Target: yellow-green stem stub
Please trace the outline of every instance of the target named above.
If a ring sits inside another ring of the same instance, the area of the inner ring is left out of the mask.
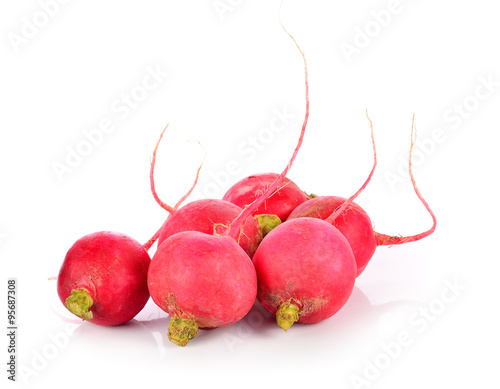
[[[282,223],[281,219],[276,215],[268,214],[262,214],[256,216],[258,222],[262,230],[263,236],[267,235],[270,231]]]
[[[195,320],[190,319],[178,318],[174,318],[169,322],[168,333],[168,339],[175,344],[183,347],[192,339],[198,334],[198,325]]]
[[[65,301],[65,305],[70,312],[82,318],[82,320],[88,320],[92,319],[93,315],[90,309],[93,304],[93,300],[87,290],[83,289],[73,289],[69,297]]]
[[[289,301],[285,301],[287,302],[282,303],[277,311],[276,316],[277,323],[285,332],[292,326],[294,322],[298,321],[300,313],[302,313],[297,305],[293,304]]]

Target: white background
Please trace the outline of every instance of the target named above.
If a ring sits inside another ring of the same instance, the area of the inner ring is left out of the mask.
[[[189,198],[220,197],[231,184],[252,173],[283,170],[297,139],[304,114],[304,72],[300,53],[278,23],[279,1],[70,1],[57,7],[47,1],[1,2],[0,21],[3,37],[0,48],[0,230],[3,290],[6,295],[8,277],[18,278],[18,384],[38,388],[136,385],[161,387],[213,385],[221,388],[278,386],[341,388],[489,387],[497,380],[498,322],[498,200],[500,64],[498,11],[492,1],[284,1],[281,19],[306,53],[310,79],[310,119],[302,149],[289,175],[305,192],[349,196],[362,184],[373,164],[365,108],[373,121],[379,162],[371,183],[358,199],[380,233],[409,235],[428,229],[432,221],[415,195],[406,174],[412,114],[416,114],[418,137],[424,146],[416,147],[415,176],[421,191],[439,218],[437,231],[426,240],[396,247],[379,247],[364,273],[358,278],[352,298],[337,315],[317,325],[295,325],[285,334],[258,305],[239,324],[202,333],[184,349],[166,340],[168,317],[150,302],[136,319],[120,327],[106,328],[80,321],[65,311],[56,294],[56,283],[46,279],[57,274],[67,249],[81,236],[99,230],[118,230],[146,243],[168,215],[155,202],[149,190],[149,169],[153,147],[167,121],[171,123],[159,150],[156,173],[158,192],[164,201],[174,204],[190,185],[204,152],[193,140],[200,141],[207,153],[197,193]],[[102,120],[111,120],[113,128],[88,149],[84,132],[96,129]],[[279,111],[291,114],[280,133],[266,130]],[[84,154],[58,176],[54,166],[62,166],[77,148]],[[158,79],[144,95],[141,85],[148,73],[156,70]],[[126,112],[122,96],[133,94],[139,101]],[[347,56],[342,46],[357,49]],[[356,387],[353,377],[367,380]],[[2,361],[7,359],[6,343],[2,350]],[[404,347],[394,344],[406,336]]]

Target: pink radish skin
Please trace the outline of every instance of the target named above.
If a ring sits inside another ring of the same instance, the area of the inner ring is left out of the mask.
[[[371,220],[365,211],[357,204],[353,202],[333,221],[333,225],[342,233],[349,243],[352,249],[357,265],[357,277],[361,274],[372,257],[377,246],[377,242],[374,234]],[[334,196],[320,196],[307,201],[296,208],[288,217],[287,221],[298,218],[305,217],[310,217],[325,220],[343,204],[347,199],[342,197]]]
[[[356,277],[356,263],[350,246],[346,239],[337,229],[327,222],[313,218],[298,218],[286,222],[278,226],[269,233],[261,243],[253,259],[258,279],[258,300],[269,312],[276,314],[278,325],[286,331],[296,321],[302,323],[315,323],[329,318],[342,308],[347,301],[353,290]]]
[[[229,225],[243,210],[239,207],[226,201],[213,199],[204,199],[191,202],[180,208],[168,217],[162,228],[158,241],[159,246],[169,237],[177,233],[185,231],[197,231],[212,235],[215,233],[214,229],[219,225]],[[252,216],[245,221],[243,232],[239,238],[239,244],[249,257],[252,258],[262,238],[262,231],[259,224]]]
[[[252,215],[256,215],[269,214],[278,216],[281,221],[285,221],[289,215],[296,207],[310,198],[292,181],[284,176],[278,189],[270,196],[266,199],[264,203],[252,212]],[[279,175],[275,173],[263,173],[246,177],[235,184],[224,194],[223,199],[232,203],[242,208],[250,204],[263,194]]]
[[[147,277],[150,258],[147,252],[141,244],[128,236],[117,232],[102,231],[87,235],[76,241],[67,253],[57,278],[57,290],[62,303],[74,314],[92,323],[104,326],[111,326],[123,324],[135,317],[145,305],[149,297],[147,285]]]
[[[159,307],[170,315],[172,319],[169,329],[169,339],[182,347],[197,334],[198,328],[211,329],[231,324],[239,320],[251,309],[256,297],[257,283],[255,270],[247,255],[235,241],[229,237],[208,235],[200,232],[187,231],[172,235],[161,244],[154,256],[149,270],[148,285],[153,300]]]

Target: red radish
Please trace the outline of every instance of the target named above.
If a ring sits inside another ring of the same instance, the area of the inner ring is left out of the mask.
[[[169,237],[177,233],[185,231],[196,231],[208,234],[215,234],[218,226],[228,225],[242,212],[241,208],[229,202],[216,199],[204,199],[191,202],[179,208],[182,201],[186,199],[194,188],[198,180],[201,164],[198,170],[194,184],[191,188],[179,201],[173,208],[164,203],[159,197],[155,189],[154,170],[157,150],[164,133],[168,126],[162,132],[154,150],[150,173],[151,190],[154,197],[158,204],[170,213],[170,214],[160,230],[158,238],[158,247]],[[244,232],[238,242],[251,259],[258,245],[262,239],[262,229],[257,220],[253,218],[249,218],[244,224]]]
[[[269,232],[259,246],[252,260],[256,269],[258,280],[258,300],[268,311],[276,315],[278,325],[286,331],[297,321],[305,323],[312,323],[327,319],[336,313],[347,301],[353,290],[356,277],[356,262],[351,248],[345,237],[337,229],[327,222],[312,218],[301,218],[280,224]],[[260,198],[244,211],[249,213],[264,200]],[[307,71],[306,67],[306,95],[307,93]],[[286,175],[287,168],[281,175]]]
[[[197,335],[199,329],[211,329],[231,324],[241,319],[252,307],[256,297],[257,285],[255,270],[246,253],[233,239],[226,236],[214,236],[195,231],[185,231],[171,236],[158,247],[150,266],[148,278],[148,287],[154,302],[171,316],[168,333],[168,338],[177,345],[184,346]]]
[[[76,241],[67,253],[57,278],[57,288],[60,299],[69,311],[83,319],[98,325],[109,326],[122,324],[134,318],[145,305],[149,297],[147,285],[147,276],[150,258],[143,246],[129,236],[116,232],[103,231],[87,235]]]
[[[123,324],[133,318],[145,305],[149,297],[149,292],[147,286],[147,276],[150,258],[147,252],[158,238],[161,230],[159,230],[146,244],[142,245],[127,235],[117,232],[103,231],[87,235],[77,240],[67,253],[58,277],[51,277],[58,280],[58,293],[61,300],[69,311],[85,320],[101,325],[107,326]],[[200,166],[193,184],[188,193],[181,198],[175,207],[176,210],[194,188],[199,176]]]
[[[225,228],[221,225],[219,235],[206,234],[196,231],[185,231],[170,236],[159,246],[152,260],[148,275],[148,286],[152,298],[158,306],[171,316],[168,334],[169,339],[177,345],[184,346],[197,334],[199,328],[215,328],[233,323],[242,318],[252,308],[257,292],[257,283],[255,269],[247,255],[237,243],[244,232],[245,223],[255,209],[262,204],[279,185],[291,166],[301,146],[309,113],[307,70],[305,58],[303,56],[305,68],[306,100],[306,113],[298,143],[286,168],[260,198],[246,208]]]
[[[428,236],[433,233],[436,227],[436,218],[427,203],[423,198],[418,189],[412,171],[412,152],[414,144],[413,135],[414,117],[412,122],[409,170],[412,184],[416,194],[432,217],[433,223],[432,227],[428,230],[420,234],[405,237],[385,235],[378,233],[373,230],[372,222],[366,212],[357,204],[351,201],[366,185],[370,179],[373,171],[365,184],[357,193],[348,200],[342,197],[330,196],[322,196],[309,200],[298,207],[292,212],[287,220],[291,220],[302,217],[310,217],[322,219],[334,224],[346,238],[351,246],[357,262],[357,275],[359,276],[365,268],[374,253],[377,246],[384,245],[396,245],[416,241]],[[375,155],[375,165],[376,163],[376,153]]]
[[[278,325],[286,331],[297,321],[303,323],[314,323],[327,319],[336,313],[347,301],[352,292],[356,277],[356,263],[350,246],[346,239],[337,229],[327,222],[313,218],[298,218],[279,225],[268,234],[261,243],[253,259],[258,278],[258,300],[268,311],[276,315]]]
[[[288,178],[284,177],[280,186],[265,202],[252,213],[254,215],[260,215],[265,214],[276,215],[281,221],[285,221],[291,212],[299,205],[309,199],[309,196],[305,193],[292,181]],[[223,199],[239,206],[242,208],[250,204],[264,192],[275,180],[280,175],[275,173],[263,173],[246,177],[235,184],[224,194]]]

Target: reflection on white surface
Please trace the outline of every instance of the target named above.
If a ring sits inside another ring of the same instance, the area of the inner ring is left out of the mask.
[[[381,320],[384,316],[405,308],[415,309],[422,304],[411,301],[399,301],[378,305],[372,304],[365,294],[356,286],[346,306],[331,318],[316,324],[296,324],[286,333],[278,327],[273,316],[256,301],[250,312],[240,321],[232,325],[212,330],[202,330],[198,336],[183,349],[167,340],[166,332],[170,318],[150,300],[146,306],[135,319],[121,326],[109,327],[98,326],[88,322],[83,322],[69,313],[55,296],[55,282],[45,290],[51,303],[51,316],[46,324],[52,326],[44,343],[39,343],[23,352],[21,378],[24,383],[36,387],[58,374],[66,375],[76,367],[90,365],[102,375],[110,361],[114,367],[108,374],[130,376],[130,380],[140,382],[138,374],[130,374],[139,369],[163,369],[180,374],[190,374],[190,366],[200,374],[213,378],[223,365],[228,377],[240,374],[251,363],[269,374],[277,365],[304,366],[314,367],[318,360],[318,350],[322,350],[320,357],[325,362],[335,371],[343,377],[347,366],[351,366],[360,361],[359,355],[370,351],[379,337]]]

